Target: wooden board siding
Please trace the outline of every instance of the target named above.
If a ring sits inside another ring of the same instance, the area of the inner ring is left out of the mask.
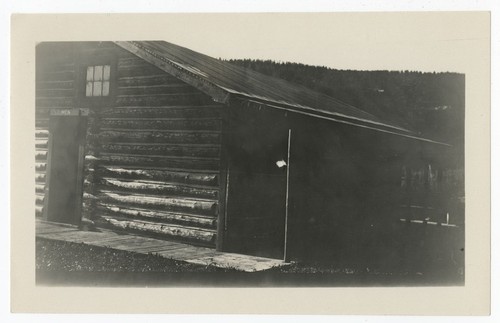
[[[92,142],[88,150],[89,167],[86,174],[84,203],[92,208],[93,218],[98,224],[135,233],[178,239],[206,246],[215,247],[220,193],[220,169],[221,118],[224,108],[204,94],[122,49],[114,48],[118,59],[117,65],[116,94],[113,104],[104,106],[95,111],[92,128],[88,135]]]
[[[226,206],[225,229],[226,251],[279,259],[284,259],[285,221],[286,207],[287,167],[278,167],[277,162],[281,160],[287,161],[289,125],[288,119],[283,112],[276,110],[254,108],[233,104],[230,111],[227,144],[229,185],[227,191],[228,202]]]

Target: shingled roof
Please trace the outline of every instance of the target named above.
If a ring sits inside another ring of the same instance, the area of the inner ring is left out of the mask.
[[[290,110],[295,112],[339,122],[427,141],[408,130],[380,119],[374,115],[331,97],[302,86],[281,79],[268,76],[194,51],[165,41],[117,41],[116,44],[163,70],[208,94],[217,102],[227,103],[230,98],[238,98],[280,109]]]

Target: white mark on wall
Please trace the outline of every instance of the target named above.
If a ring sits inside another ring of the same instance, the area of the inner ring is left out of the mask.
[[[285,161],[283,159],[276,162],[277,167],[281,168],[287,165]]]

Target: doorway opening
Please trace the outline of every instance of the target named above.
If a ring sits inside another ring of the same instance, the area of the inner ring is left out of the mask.
[[[49,139],[48,168],[47,176],[48,184],[46,188],[45,212],[44,219],[51,221],[72,224],[79,224],[81,219],[81,209],[83,189],[84,148],[87,120],[86,111],[78,109],[59,109],[51,111],[49,126]]]

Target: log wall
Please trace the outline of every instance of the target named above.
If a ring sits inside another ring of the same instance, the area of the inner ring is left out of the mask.
[[[37,51],[36,86],[35,138],[35,213],[38,218],[43,215],[46,195],[48,160],[49,130],[49,118],[50,110],[54,108],[75,108],[74,89],[74,83],[76,72],[76,66],[73,57],[73,53],[71,49],[66,47],[64,53],[60,52],[61,46],[56,46],[50,49],[44,49],[43,52]]]
[[[111,77],[115,83],[111,99],[94,104],[87,97],[82,104],[90,109],[88,120],[85,154],[83,215],[100,225],[133,232],[180,239],[207,246],[215,246],[220,194],[220,165],[222,114],[225,108],[203,93],[113,44],[78,44],[75,56],[77,70],[81,70],[78,56],[86,58],[102,54],[114,57],[116,66]],[[65,73],[43,75],[44,82],[37,83],[37,107],[39,111],[60,105],[80,105],[79,91],[73,89],[72,84],[77,84],[78,72],[72,78],[66,67]],[[37,131],[46,131],[47,120],[41,117],[37,119]],[[51,88],[47,82],[57,82],[58,88]],[[40,150],[38,160],[43,161],[43,150]]]

